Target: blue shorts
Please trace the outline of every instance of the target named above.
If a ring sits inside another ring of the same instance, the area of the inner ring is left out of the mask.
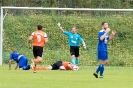
[[[98,51],[98,60],[108,60],[108,52],[106,51]]]
[[[18,66],[19,64],[19,68],[22,68],[23,66],[27,66],[28,62],[28,61],[27,57],[23,56],[22,56],[19,61]]]

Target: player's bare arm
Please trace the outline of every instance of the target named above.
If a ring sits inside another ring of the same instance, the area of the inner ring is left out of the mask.
[[[30,36],[28,39],[28,43],[30,44],[33,38],[33,36]]]
[[[68,63],[68,67],[71,69],[69,70],[73,70],[73,67],[71,63],[69,65]]]
[[[16,70],[18,68],[18,64],[17,62],[14,70]]]
[[[45,38],[45,43],[48,43],[48,38]]]
[[[64,30],[62,28],[61,24],[59,23],[57,24],[60,29],[62,32],[63,34]]]
[[[105,32],[100,38],[101,41],[104,40],[104,39],[109,32],[110,32],[110,28],[107,28],[105,31]]]
[[[12,60],[9,60],[9,70],[11,70],[11,68]]]
[[[112,40],[113,38],[116,34],[116,30],[113,30],[109,38],[109,40]]]

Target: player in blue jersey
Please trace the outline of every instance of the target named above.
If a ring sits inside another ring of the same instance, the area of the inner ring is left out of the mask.
[[[108,41],[109,41],[115,36],[116,32],[114,29],[109,37],[108,33],[110,32],[110,28],[108,27],[108,23],[106,22],[102,22],[101,26],[102,24],[102,29],[103,30],[99,31],[98,36],[98,46],[97,50],[98,56],[98,60],[102,61],[101,62],[97,69],[96,68],[96,72],[92,74],[97,78],[98,78],[98,74],[100,71],[100,78],[103,78],[104,66],[105,65],[107,64],[108,60],[108,54],[107,45]]]
[[[70,48],[70,52],[72,59],[72,64],[78,65],[79,61],[78,56],[79,58],[79,42],[81,42],[82,43],[84,48],[86,49],[86,45],[84,41],[81,36],[77,33],[77,31],[76,27],[74,27],[72,28],[72,32],[68,32],[63,30],[60,23],[57,24],[60,29],[64,34],[68,36],[69,44]]]
[[[31,66],[32,65],[28,65],[28,61],[27,57],[23,56],[25,55],[19,54],[16,50],[12,50],[14,51],[10,54],[9,66],[9,70],[11,70],[11,64],[13,59],[16,63],[17,63],[15,69],[15,71],[18,67],[19,65],[19,69],[22,70],[29,70]]]

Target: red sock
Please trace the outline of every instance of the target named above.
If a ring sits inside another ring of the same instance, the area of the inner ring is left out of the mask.
[[[35,69],[40,70],[46,70],[46,67],[38,67]]]

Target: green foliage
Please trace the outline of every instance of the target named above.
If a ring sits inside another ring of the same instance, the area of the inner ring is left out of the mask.
[[[116,1],[112,0],[1,0],[0,4],[4,6],[19,6],[17,7],[23,6],[38,7],[63,7],[67,8],[65,7],[72,8],[132,8],[133,6],[133,1],[131,0],[114,0]]]
[[[4,63],[7,63],[9,56],[11,52],[11,49],[15,48],[19,52],[23,54],[29,58],[29,60],[33,58],[32,51],[33,50],[28,48],[31,46],[27,44],[27,40],[31,33],[36,30],[36,26],[37,24],[41,24],[43,25],[43,29],[48,35],[49,39],[49,43],[45,45],[44,56],[43,64],[50,64],[58,60],[62,60],[71,61],[70,58],[67,36],[61,33],[57,26],[57,22],[61,22],[61,23],[63,27],[66,31],[71,31],[71,29],[73,25],[77,26],[79,32],[83,38],[87,45],[87,50],[84,50],[81,45],[80,52],[80,63],[81,65],[90,66],[95,65],[97,64],[96,60],[97,56],[96,57],[97,43],[97,34],[100,29],[101,31],[101,25],[100,25],[102,21],[106,21],[109,22],[110,28],[113,29],[117,30],[117,34],[115,38],[111,41],[110,41],[108,46],[109,52],[109,65],[118,66],[116,65],[125,66],[132,66],[133,64],[133,58],[132,54],[133,50],[133,41],[132,43],[133,37],[133,29],[132,31],[133,26],[132,22],[133,22],[132,16],[131,14],[129,18],[125,15],[120,16],[118,15],[112,15],[114,16],[107,15],[103,17],[98,16],[96,17],[91,16],[87,15],[79,15],[73,14],[75,15],[69,15],[65,16],[65,15],[58,16],[54,14],[52,15],[42,14],[38,15],[34,15],[30,14],[32,15],[17,15],[19,16],[9,15],[7,16],[4,22],[4,47],[3,52]]]

